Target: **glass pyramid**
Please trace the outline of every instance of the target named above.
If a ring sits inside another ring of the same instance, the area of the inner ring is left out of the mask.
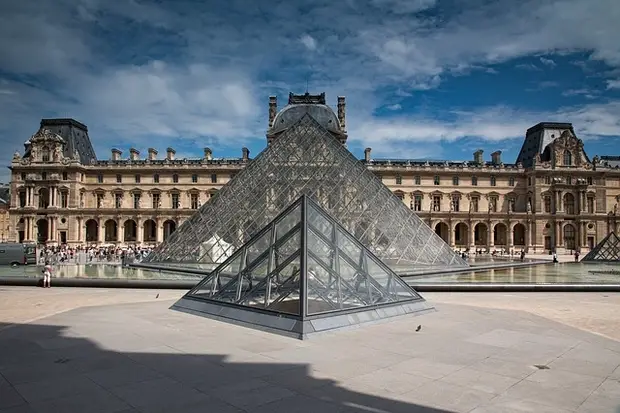
[[[385,263],[400,274],[422,271],[426,268],[463,267],[468,265],[445,242],[386,187],[379,178],[349,152],[340,142],[310,116],[306,114],[281,135],[253,160],[163,243],[142,262],[150,266],[159,265],[201,268],[210,270],[222,262],[302,194],[308,195],[314,200]]]
[[[302,196],[234,253],[175,304],[174,308],[214,318],[301,338],[316,333],[429,309],[422,297],[418,294],[309,197]]]
[[[592,249],[582,260],[585,262],[620,262],[620,237],[614,232],[610,232],[607,236]]]

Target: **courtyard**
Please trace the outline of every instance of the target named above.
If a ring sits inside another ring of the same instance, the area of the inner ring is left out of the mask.
[[[620,307],[620,295],[601,293],[483,293],[427,293],[423,295],[437,312],[318,336],[308,341],[300,341],[169,310],[183,291],[80,288],[41,289],[20,287],[0,287],[0,412],[208,412],[496,412],[616,412],[620,403],[620,328],[616,320]]]

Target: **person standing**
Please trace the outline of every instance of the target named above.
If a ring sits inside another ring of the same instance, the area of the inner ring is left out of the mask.
[[[43,277],[44,275],[43,282],[43,288],[50,288],[51,286],[51,278],[53,269],[51,264],[50,261],[46,261],[43,271]]]

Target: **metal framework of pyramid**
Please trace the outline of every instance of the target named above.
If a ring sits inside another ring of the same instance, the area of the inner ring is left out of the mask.
[[[222,262],[301,195],[308,195],[392,269],[400,274],[419,272],[429,268],[467,267],[467,263],[410,209],[383,184],[381,180],[307,113],[265,149],[142,262],[150,267],[159,266],[212,269]]]
[[[418,312],[431,310],[426,301],[316,203],[306,196],[302,196],[220,265],[174,305],[175,309],[220,320],[303,339],[314,334]]]
[[[582,260],[584,262],[620,262],[620,237],[614,232],[610,232],[607,236],[592,249]]]

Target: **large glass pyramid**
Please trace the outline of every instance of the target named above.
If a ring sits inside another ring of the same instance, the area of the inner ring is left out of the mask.
[[[620,262],[620,237],[614,232],[610,232],[607,236],[592,249],[582,260],[584,262]]]
[[[299,338],[305,338],[312,334],[430,309],[419,295],[316,203],[307,196],[302,196],[228,258],[179,301],[172,308]]]
[[[302,194],[308,195],[314,200],[385,263],[400,274],[420,272],[428,268],[467,267],[466,263],[432,230],[383,184],[379,178],[357,159],[332,135],[307,113],[281,135],[253,160],[163,243],[146,258],[144,263],[150,266],[159,265],[201,268],[210,270],[222,262]]]

